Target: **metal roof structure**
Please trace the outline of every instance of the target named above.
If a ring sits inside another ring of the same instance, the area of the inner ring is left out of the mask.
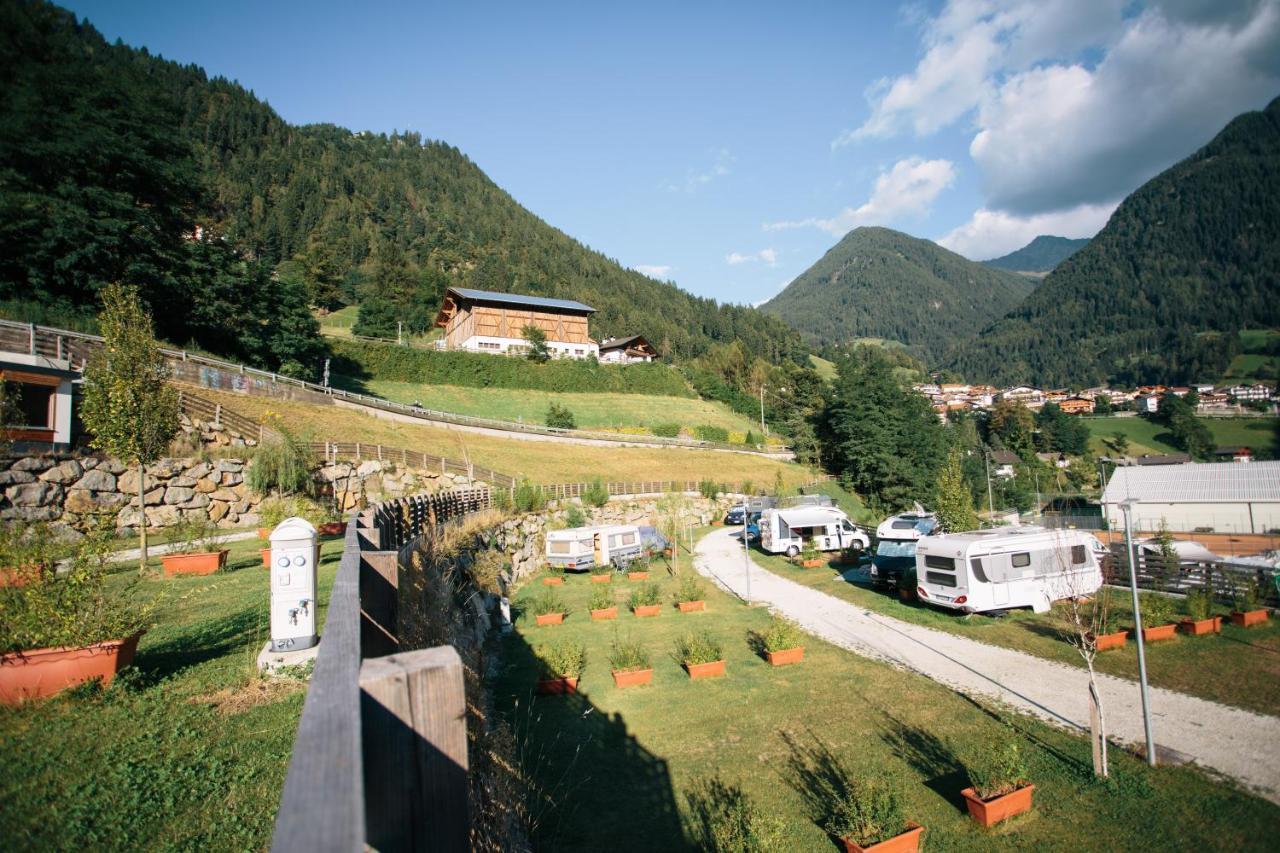
[[[466,300],[482,302],[520,305],[587,313],[594,313],[596,309],[577,301],[473,289],[450,287],[447,292]]]
[[[1232,462],[1120,467],[1115,470],[1102,498],[1102,504],[1117,504],[1127,499],[1151,503],[1270,502],[1280,502],[1280,460],[1244,463]]]

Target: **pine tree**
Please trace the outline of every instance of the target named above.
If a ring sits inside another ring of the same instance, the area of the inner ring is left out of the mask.
[[[944,532],[957,532],[979,529],[979,520],[973,505],[971,492],[964,476],[962,454],[958,447],[952,447],[937,483],[936,512]]]

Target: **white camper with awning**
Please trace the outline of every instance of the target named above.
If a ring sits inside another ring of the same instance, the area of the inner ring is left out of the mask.
[[[836,507],[803,506],[791,508],[765,510],[760,518],[761,546],[770,553],[784,553],[793,557],[809,546],[820,551],[842,550],[846,548],[867,548],[870,543],[868,536],[852,524],[845,513]]]

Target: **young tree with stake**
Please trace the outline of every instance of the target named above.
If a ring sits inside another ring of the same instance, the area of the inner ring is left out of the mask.
[[[145,574],[147,559],[147,522],[145,512],[145,466],[161,457],[178,430],[178,402],[176,390],[168,383],[170,371],[153,333],[152,319],[142,306],[136,287],[112,283],[103,288],[101,295],[102,309],[97,319],[104,339],[104,345],[92,353],[85,370],[84,396],[81,406],[81,419],[94,438],[95,447],[137,468],[138,478],[140,557],[140,574]]]

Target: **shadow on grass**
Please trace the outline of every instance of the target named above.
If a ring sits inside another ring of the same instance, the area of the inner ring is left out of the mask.
[[[811,730],[806,729],[802,738],[785,731],[780,734],[788,749],[783,779],[801,796],[807,816],[820,826],[825,825],[832,812],[834,803],[847,800],[852,791],[851,784],[856,777],[852,770]],[[833,846],[840,847],[834,839],[830,839]]]
[[[1070,643],[1062,629],[1053,624],[1035,619],[1021,619],[1013,621],[1029,633],[1064,643]]]
[[[144,647],[139,650],[135,663],[142,684],[151,685],[195,665],[224,656],[244,644],[247,637],[260,626],[264,627],[265,614],[258,608],[247,608],[222,618],[202,622],[161,643]]]
[[[923,777],[925,786],[955,806],[960,813],[966,811],[962,800],[957,793],[970,785],[968,774],[959,758],[946,742],[921,728],[904,722],[886,711],[882,711],[885,723],[879,737],[888,745],[895,755]]]

